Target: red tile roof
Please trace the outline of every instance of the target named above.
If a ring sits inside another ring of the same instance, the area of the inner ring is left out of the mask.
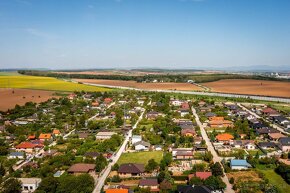
[[[188,177],[189,181],[192,177],[198,177],[203,180],[207,179],[208,177],[212,176],[212,173],[210,172],[195,172],[197,173],[188,175]]]
[[[130,191],[127,189],[108,189],[107,188],[106,193],[127,193]]]
[[[35,148],[37,145],[30,142],[23,142],[21,143],[14,148],[18,149],[28,149]]]
[[[43,133],[39,135],[39,139],[50,139],[51,138],[51,134],[43,134]]]
[[[220,134],[216,136],[216,139],[219,141],[226,141],[234,139],[234,136],[230,134],[226,133],[222,133],[224,134]]]

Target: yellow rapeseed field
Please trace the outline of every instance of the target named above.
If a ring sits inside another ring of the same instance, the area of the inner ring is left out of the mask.
[[[59,91],[109,91],[110,89],[92,86],[69,82],[62,80],[50,77],[25,76],[12,74],[11,75],[7,74],[2,74],[2,76],[0,76],[0,88],[11,88],[32,89],[46,90]]]

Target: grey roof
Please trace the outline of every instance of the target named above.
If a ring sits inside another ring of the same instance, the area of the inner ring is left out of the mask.
[[[258,145],[260,147],[274,147],[275,149],[276,145],[276,144],[272,142],[259,142]]]
[[[24,152],[12,152],[8,155],[11,156],[24,156]]]
[[[212,112],[209,112],[204,115],[207,117],[212,117],[216,116],[216,114]]]
[[[284,146],[290,146],[290,137],[283,137],[279,139],[280,144]]]
[[[137,142],[133,145],[136,145],[134,146],[141,145],[148,147],[150,146],[150,143],[144,141],[141,141]]]

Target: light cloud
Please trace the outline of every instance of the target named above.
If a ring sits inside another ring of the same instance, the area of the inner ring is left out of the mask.
[[[33,28],[26,28],[25,31],[29,34],[33,36],[34,36],[47,39],[54,39],[58,37],[56,36],[43,31]]]

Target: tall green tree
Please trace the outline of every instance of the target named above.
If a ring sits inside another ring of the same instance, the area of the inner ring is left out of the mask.
[[[21,183],[18,179],[14,178],[10,178],[4,182],[2,190],[3,193],[20,193],[21,191]]]

